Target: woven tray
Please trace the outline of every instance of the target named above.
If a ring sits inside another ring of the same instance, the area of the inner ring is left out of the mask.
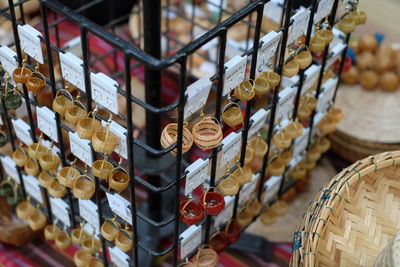
[[[400,170],[398,166],[400,162],[400,151],[393,151],[371,156],[353,164],[334,177],[316,196],[305,213],[298,229],[295,233],[293,245],[293,254],[290,266],[371,266],[379,253],[395,235],[400,225]]]

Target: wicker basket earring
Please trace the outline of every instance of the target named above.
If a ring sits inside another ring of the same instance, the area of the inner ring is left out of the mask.
[[[73,243],[80,245],[86,240],[90,238],[90,235],[86,232],[84,231],[83,226],[84,228],[84,223],[83,223],[80,228],[76,228],[71,231],[71,238]]]
[[[290,147],[292,139],[291,136],[283,131],[280,132],[275,134],[272,138],[272,144],[278,148],[281,149],[285,149]]]
[[[43,135],[41,134],[37,143],[34,143],[28,146],[28,154],[30,158],[38,160],[40,159],[40,157],[48,152],[48,148],[42,145],[41,142]]]
[[[5,107],[9,110],[15,110],[19,108],[22,104],[22,98],[20,93],[17,89],[17,84],[15,84],[12,90],[9,90],[7,87],[6,89],[4,97],[4,101]]]
[[[282,71],[282,75],[290,78],[297,74],[299,71],[299,66],[295,60],[291,60],[283,66]]]
[[[221,116],[223,120],[227,125],[231,127],[235,127],[241,125],[243,122],[243,114],[241,110],[239,105],[235,102],[229,102],[223,109]]]
[[[121,192],[125,190],[128,187],[130,179],[129,175],[126,170],[125,170],[119,165],[118,167],[114,168],[110,176],[108,181],[109,185],[109,189],[110,188],[119,192]]]
[[[49,194],[55,198],[61,198],[65,196],[67,192],[66,188],[62,185],[56,180],[55,180],[49,185],[48,190]]]
[[[41,171],[38,178],[40,185],[45,188],[48,189],[51,184],[55,181],[55,179],[52,174],[51,174],[46,171]]]
[[[254,81],[254,85],[253,85],[255,93],[258,97],[260,97],[266,94],[270,91],[271,87],[267,80],[264,76],[258,76]]]
[[[312,37],[311,36],[309,48],[311,52],[317,53],[323,51],[325,46],[325,42],[320,36],[316,35]]]
[[[36,176],[39,172],[39,165],[37,161],[33,159],[29,158],[26,163],[24,167],[24,171],[28,174],[34,176]]]
[[[240,188],[240,184],[239,183],[236,179],[235,176],[231,175],[229,169],[227,169],[226,174],[228,177],[221,181],[218,186],[219,191],[225,196],[232,195],[236,195],[238,192]]]
[[[30,74],[26,82],[26,88],[34,94],[40,93],[39,92],[45,87],[46,83],[46,79],[43,74],[42,75],[39,71],[39,65],[38,63],[35,67],[35,71]]]
[[[71,243],[71,238],[66,231],[62,231],[56,235],[55,240],[55,244],[58,248],[62,249],[66,249],[71,246],[72,241]]]
[[[65,117],[66,121],[74,125],[81,119],[86,117],[87,116],[87,112],[85,106],[78,100],[80,97],[78,94],[77,100],[73,100],[73,101],[65,110]]]
[[[14,152],[13,151],[12,157],[17,166],[22,167],[23,167],[28,159],[28,155],[25,149],[20,146],[18,146]]]
[[[73,259],[74,263],[79,267],[87,267],[91,261],[93,257],[90,253],[87,252],[82,249],[75,252]]]
[[[96,111],[92,111],[94,112],[89,112],[86,117],[79,119],[76,126],[76,130],[80,138],[90,140],[95,132],[100,131],[102,128],[101,122],[95,118],[96,114]],[[93,117],[91,119],[90,115],[91,116]]]
[[[312,56],[310,52],[309,51],[307,46],[303,45],[298,48],[294,57],[295,62],[298,64],[299,68],[300,69],[304,70],[305,69],[312,63]],[[306,50],[301,51],[304,46]]]
[[[303,131],[303,125],[300,123],[296,121],[294,121],[290,123],[283,129],[283,132],[288,134],[292,140],[302,135]]]
[[[29,202],[30,196],[28,196],[26,200],[18,204],[16,208],[16,214],[18,218],[23,219],[28,219],[35,211],[35,207]]]
[[[246,80],[243,80],[234,90],[234,96],[242,101],[247,101],[251,100],[254,96],[255,95],[255,91],[253,86],[250,81]]]
[[[263,76],[267,81],[271,87],[272,88],[276,87],[280,82],[280,75],[272,71],[267,71],[269,72],[262,72],[261,76]]]
[[[242,167],[241,168],[240,163],[238,160],[237,165],[237,169],[230,175],[237,180],[240,186],[250,182],[252,179],[253,173],[251,168],[246,166]]]
[[[37,206],[34,210],[34,212],[27,218],[29,226],[30,226],[32,230],[36,231],[37,230],[43,229],[46,225],[47,221],[47,217],[40,211],[38,207]]]
[[[132,249],[133,245],[133,235],[132,231],[129,231],[129,229],[127,225],[126,224],[125,229],[120,229],[118,234],[115,240],[115,245],[122,250],[122,251],[127,252]]]
[[[110,132],[110,122],[108,122],[105,130],[102,130],[95,132],[91,140],[92,140],[92,144],[93,148],[96,152],[99,152],[107,154],[111,154],[115,149],[118,145],[120,141],[118,137],[114,134]]]
[[[54,111],[60,114],[60,116],[64,117],[67,109],[68,109],[68,107],[72,105],[74,100],[72,96],[68,91],[68,87],[66,85],[65,89],[60,89],[62,90],[57,91],[56,96],[54,99],[52,103],[52,107]]]
[[[163,148],[165,149],[173,145],[177,142],[178,128],[178,124],[176,123],[169,123],[163,130],[161,134],[160,141]],[[192,134],[185,124],[183,127],[182,146],[182,153],[188,152],[193,143],[193,138]],[[169,152],[173,155],[176,155],[177,149],[175,148]]]
[[[88,200],[92,198],[95,191],[95,186],[93,178],[87,175],[87,170],[85,170],[85,174],[79,176],[74,180],[72,190],[73,188],[73,193],[74,197],[85,200]]]
[[[114,241],[119,233],[120,224],[117,221],[115,215],[114,218],[106,218],[102,225],[101,226],[101,233],[103,237],[107,240],[111,242]]]
[[[42,169],[45,170],[53,171],[57,169],[61,162],[60,158],[55,154],[54,154],[49,151],[48,152],[44,154],[39,157],[39,163]],[[53,145],[52,143],[50,146],[50,150],[53,146]]]
[[[13,80],[17,83],[21,83],[24,84],[28,81],[28,77],[32,74],[32,71],[29,69],[25,67],[26,63],[26,59],[24,59],[22,63],[22,67],[17,67],[19,68],[14,69],[12,76],[13,76]]]
[[[82,242],[82,246],[83,250],[91,254],[96,254],[100,250],[101,242],[97,239],[93,237],[87,239]]]
[[[101,160],[97,160],[93,162],[92,167],[92,174],[100,179],[108,179],[110,176],[114,168],[114,165],[110,162],[108,161],[108,157],[106,156]]]
[[[55,240],[56,236],[63,231],[56,225],[54,224],[50,225],[47,225],[44,229],[44,235],[46,240]]]
[[[216,118],[212,117],[205,117],[202,113],[202,119],[193,126],[192,133],[194,142],[200,149],[205,150],[211,149],[219,146],[220,142],[222,141],[223,135],[222,131],[220,127],[219,122]]]
[[[270,175],[271,176],[278,176],[282,175],[285,171],[285,167],[286,167],[285,163],[278,159],[273,160],[268,166],[268,172]]]
[[[203,245],[205,246],[200,247],[193,260],[193,264],[194,263],[196,267],[215,267],[218,265],[219,261],[218,253],[212,248],[208,245]]]
[[[81,175],[81,174],[77,168],[75,168],[75,163],[77,159],[75,157],[75,159],[71,164],[71,166],[68,166],[64,167],[58,171],[57,176],[57,178],[60,184],[69,188],[72,188],[74,181],[77,177]],[[93,168],[92,171],[93,173]]]
[[[347,15],[339,21],[339,29],[343,32],[347,34],[353,32],[355,28],[356,24],[354,17]]]

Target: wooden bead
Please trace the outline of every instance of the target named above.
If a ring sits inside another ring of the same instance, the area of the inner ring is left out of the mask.
[[[356,64],[359,69],[359,70],[372,69],[374,69],[373,68],[375,64],[375,57],[372,52],[368,51],[362,53],[358,56],[357,57]]]
[[[355,66],[351,66],[348,72],[342,73],[341,77],[344,83],[349,84],[354,84],[358,83],[359,76],[359,72],[357,68]]]
[[[395,73],[393,72],[385,72],[380,76],[379,83],[381,89],[385,91],[395,91],[397,88],[399,83],[399,79]]]
[[[372,90],[377,87],[378,81],[378,76],[375,72],[370,70],[366,70],[366,71],[361,72],[360,78],[360,82],[363,87],[364,88],[368,90]]]
[[[367,35],[363,35],[359,40],[359,44],[361,52],[362,51],[375,51],[377,47],[377,43],[375,38],[374,35],[370,34],[365,34]]]

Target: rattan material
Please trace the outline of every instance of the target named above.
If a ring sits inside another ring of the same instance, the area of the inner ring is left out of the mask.
[[[393,267],[400,266],[400,256],[399,258],[400,250],[400,232],[398,232],[394,238],[381,252],[376,259],[373,265],[373,267]]]
[[[400,162],[400,151],[393,151],[371,156],[355,163],[338,174],[324,187],[311,203],[302,220],[294,238],[294,252],[291,262],[291,266],[371,266],[379,253],[387,244],[396,233],[400,225],[400,185],[399,181],[400,173],[398,166]]]

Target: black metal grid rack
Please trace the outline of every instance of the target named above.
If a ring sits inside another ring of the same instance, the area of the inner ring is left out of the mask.
[[[122,17],[112,20],[103,28],[81,15],[88,9],[101,2],[106,2],[110,8],[110,16],[113,17],[113,1],[95,0],[84,5],[76,10],[72,10],[55,0],[40,0],[40,7],[42,20],[41,31],[44,35],[41,39],[46,51],[45,64],[48,68],[48,82],[53,98],[64,85],[64,81],[56,80],[55,70],[57,64],[54,56],[64,52],[60,44],[60,23],[67,21],[79,26],[84,73],[86,110],[92,111],[95,105],[92,98],[90,74],[95,63],[110,55],[114,56],[113,73],[107,73],[113,78],[123,80],[124,89],[118,87],[118,94],[125,99],[126,114],[118,114],[122,125],[127,129],[127,159],[122,164],[128,171],[131,178],[129,187],[125,196],[129,200],[134,241],[134,247],[130,256],[129,264],[133,266],[150,266],[152,258],[172,253],[174,266],[183,260],[178,257],[179,236],[184,227],[179,220],[179,203],[181,195],[181,182],[186,176],[184,168],[188,166],[190,160],[182,155],[182,133],[184,125],[184,109],[186,98],[185,90],[189,82],[195,79],[192,73],[192,56],[208,43],[217,40],[217,55],[214,61],[216,72],[211,78],[215,99],[211,106],[216,119],[220,120],[221,108],[224,99],[222,92],[226,59],[227,35],[230,29],[240,22],[247,25],[247,41],[242,53],[249,56],[250,69],[247,74],[248,79],[255,79],[258,49],[261,45],[260,38],[265,33],[262,29],[264,6],[270,1],[264,0],[247,1],[237,9],[224,7],[222,0],[217,4],[213,1],[203,1],[219,10],[216,17],[208,28],[199,24],[194,11],[197,1],[187,1],[192,8],[188,15],[175,8],[172,0],[160,1],[143,1],[137,4],[129,15],[137,16],[144,27],[129,41],[115,35],[116,26],[127,17]],[[274,66],[276,72],[281,75],[284,64],[293,57],[287,57],[286,47],[291,23],[291,17],[294,13],[293,0],[286,0],[284,4],[280,28],[282,35]],[[18,33],[18,25],[24,25],[24,4],[30,0],[22,0],[15,3],[9,0],[9,7],[0,10],[1,15],[11,21],[15,42],[8,45],[17,52],[17,61],[21,66],[23,59]],[[159,139],[163,120],[171,115],[174,110],[177,115],[178,131],[176,144],[167,149],[161,149]],[[63,132],[73,131],[56,113],[55,117],[57,126],[58,140],[57,145],[61,152],[62,167],[71,164],[73,157],[65,145]],[[253,99],[245,104],[245,117],[243,127],[237,131],[242,135],[240,163],[243,167],[248,137],[248,132],[252,124],[251,117],[255,113]],[[178,88],[178,95],[173,103],[163,107],[161,100],[162,80],[167,74],[175,77]],[[180,17],[186,21],[190,27],[190,39],[187,44],[171,35],[170,14]],[[96,188],[94,200],[98,208],[100,226],[106,217],[111,217],[104,193],[109,191],[96,177],[95,182]],[[23,87],[23,94],[26,104],[31,137],[35,143],[38,139],[38,128],[32,110],[39,105],[35,99],[30,97],[27,89]],[[131,86],[131,72],[136,69],[144,69],[145,102],[132,95]],[[273,92],[272,102],[264,108],[270,110],[269,125],[266,140],[270,148],[271,140],[277,123],[275,117],[279,99],[279,84]],[[11,122],[14,117],[6,108],[2,101],[2,115],[13,150],[15,150],[17,142]],[[70,207],[71,230],[82,221],[77,210],[77,202],[69,191],[65,198]],[[94,58],[90,49],[93,36],[110,46],[109,52],[103,56]],[[132,104],[142,107],[146,114],[146,125],[145,130],[132,122]],[[315,61],[321,68],[318,78],[316,94],[317,100],[322,88],[322,81],[326,63],[330,57],[328,44],[320,61]],[[270,153],[269,148],[259,172],[258,198],[262,197]],[[210,158],[211,166],[209,185],[214,186],[216,182],[217,156],[221,147],[215,149],[206,157]],[[311,14],[305,37],[305,44],[309,45],[314,23],[313,18],[318,6],[319,1],[313,0],[310,7]],[[305,74],[304,70],[299,72],[293,118],[296,116]],[[211,216],[207,216],[204,222],[203,243],[207,243],[213,233]],[[42,188],[46,200],[42,210],[48,217],[51,224],[54,220],[47,190]],[[148,201],[139,206],[135,192],[137,187],[145,188],[148,193]],[[294,182],[284,173],[277,197],[282,195]],[[339,20],[337,14],[339,0],[334,0],[328,23],[332,26]],[[103,253],[98,254],[106,265],[111,263],[106,254],[106,246],[113,246],[101,237]],[[22,177],[23,169],[17,167],[23,198],[27,196]],[[168,238],[172,241],[167,248],[159,249],[159,239]],[[233,219],[239,207],[239,192],[235,197]],[[194,32],[196,27],[206,32],[197,39]],[[166,48],[161,52],[161,35],[166,39]],[[314,122],[315,111],[308,124],[312,130]],[[93,159],[104,156],[91,150]],[[337,73],[339,79],[343,68],[343,59]],[[118,62],[117,57],[119,53],[123,55],[123,62]],[[310,132],[308,147],[313,143],[313,137]],[[176,156],[169,156],[171,149],[176,149]],[[140,137],[134,139],[134,131],[139,131]],[[349,33],[343,41],[347,44],[349,40]],[[16,10],[20,11],[21,17],[17,18]],[[165,19],[165,30],[160,26]],[[100,120],[108,120],[102,116],[97,115]],[[111,161],[116,167],[119,162]],[[342,58],[347,54],[344,48]],[[162,16],[162,12],[166,12],[167,16]]]

